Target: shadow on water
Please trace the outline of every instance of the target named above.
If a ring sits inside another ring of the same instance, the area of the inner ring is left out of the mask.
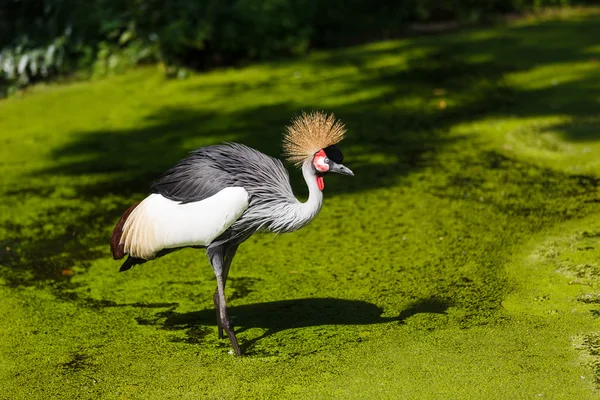
[[[405,324],[408,319],[413,316],[417,314],[446,314],[446,311],[452,304],[449,302],[436,297],[432,297],[430,298],[424,299],[413,304],[409,307],[401,312],[397,319],[401,324]]]
[[[551,65],[589,60],[600,33],[599,15],[593,15],[576,21],[547,21],[534,26],[519,26],[494,30],[479,36],[477,31],[388,43],[380,47],[357,47],[308,57],[301,62],[314,70],[338,71],[322,78],[318,75],[288,87],[288,92],[277,92],[279,84],[291,79],[273,77],[266,82],[227,82],[218,85],[182,88],[191,91],[210,91],[214,98],[236,98],[253,95],[258,102],[241,110],[217,112],[204,110],[201,104],[190,107],[166,107],[150,113],[139,127],[123,130],[100,130],[72,135],[71,141],[53,150],[54,166],[34,173],[40,176],[61,176],[72,179],[73,195],[84,204],[100,204],[96,207],[66,208],[58,207],[48,214],[41,214],[29,226],[13,225],[5,227],[9,234],[0,241],[0,263],[15,285],[50,279],[69,281],[68,269],[75,263],[79,265],[108,255],[107,232],[134,196],[142,197],[154,179],[191,150],[186,143],[193,139],[208,144],[225,140],[242,142],[275,157],[280,153],[281,132],[292,116],[302,109],[327,109],[343,120],[349,129],[348,137],[341,146],[345,151],[348,165],[357,175],[352,179],[329,178],[326,196],[354,193],[396,185],[403,177],[429,166],[436,153],[463,139],[447,133],[454,126],[487,117],[558,115],[569,116],[589,125],[556,125],[567,140],[599,140],[598,122],[589,119],[596,117],[600,91],[597,75],[583,72],[571,80],[542,87],[516,87],[510,83],[509,75]],[[25,180],[19,187],[9,189],[4,195],[15,198],[23,196],[45,197],[55,189]],[[326,106],[326,102],[295,99],[294,91],[324,93],[327,100],[341,99],[337,106]],[[294,190],[304,196],[305,188],[298,171],[292,171]],[[54,232],[46,232],[41,229],[49,219],[60,227]],[[380,65],[381,58],[402,56],[398,62]],[[292,65],[294,60],[271,64],[274,70]],[[116,196],[110,207],[101,205],[104,198]],[[372,162],[370,155],[382,156],[387,162]],[[281,98],[277,103],[260,104],[263,99]],[[457,181],[457,187],[443,189],[455,193],[461,183]],[[357,73],[347,74],[347,67],[355,68]],[[26,279],[19,272],[25,271],[30,277]],[[106,251],[95,250],[103,245]]]
[[[266,330],[263,334],[241,344],[243,350],[247,350],[260,340],[282,331],[292,329],[330,325],[365,325],[395,322],[402,323],[414,315],[421,313],[445,314],[450,304],[439,299],[425,299],[414,304],[402,312],[396,317],[382,317],[383,310],[374,304],[363,301],[338,299],[334,298],[308,298],[304,299],[290,300],[251,304],[229,307],[229,314],[235,327],[236,333],[240,333],[252,328],[260,328]],[[203,338],[209,334],[214,334],[213,328],[216,324],[215,309],[207,309],[200,311],[180,314],[172,311],[163,312],[158,314],[161,320],[166,317],[162,323],[162,328],[168,330],[184,330],[187,337],[185,341],[189,343],[201,343]],[[138,320],[139,324],[146,325],[154,324],[161,325],[159,321]]]

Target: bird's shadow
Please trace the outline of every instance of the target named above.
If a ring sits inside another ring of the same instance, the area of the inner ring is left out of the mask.
[[[230,307],[228,311],[234,325],[237,334],[253,328],[260,328],[266,330],[263,334],[240,344],[244,353],[260,340],[284,330],[327,325],[365,325],[395,322],[401,324],[414,315],[421,313],[445,314],[447,309],[451,306],[450,302],[434,297],[418,301],[399,313],[396,317],[382,317],[383,309],[376,305],[365,301],[339,299],[333,298],[310,298],[259,303]],[[185,313],[169,311],[161,315],[166,318],[162,324],[162,328],[168,330],[184,330],[187,336],[186,343],[198,343],[208,334],[214,331],[208,327],[215,325],[216,317],[215,309],[211,308],[203,310]]]

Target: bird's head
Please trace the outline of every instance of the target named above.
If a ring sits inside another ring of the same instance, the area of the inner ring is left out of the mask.
[[[342,164],[343,159],[343,155],[337,146],[332,145],[320,150],[314,154],[312,164],[315,170],[318,184],[320,190],[323,190],[324,186],[323,176],[329,172],[339,173],[345,175],[354,176],[353,172]]]
[[[313,112],[308,114],[304,113],[293,120],[291,125],[287,127],[283,142],[284,153],[288,159],[299,167],[309,163],[316,178],[319,189],[323,191],[324,185],[323,176],[329,172],[333,172],[353,176],[353,172],[342,164],[343,154],[335,144],[343,140],[345,133],[345,126],[333,116],[320,112]]]

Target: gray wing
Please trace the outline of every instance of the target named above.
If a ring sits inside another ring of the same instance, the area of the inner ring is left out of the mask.
[[[223,189],[234,185],[229,173],[222,166],[226,150],[223,146],[216,145],[195,150],[189,156],[167,171],[151,186],[151,192],[160,194],[168,199],[185,203],[200,201],[212,196]]]
[[[161,176],[151,187],[151,192],[160,194],[169,199],[186,203],[203,200],[217,193],[227,187],[239,186],[244,188],[249,192],[251,206],[256,196],[265,197],[280,201],[295,201],[289,182],[289,176],[281,162],[258,151],[243,145],[235,143],[207,146],[196,150]]]

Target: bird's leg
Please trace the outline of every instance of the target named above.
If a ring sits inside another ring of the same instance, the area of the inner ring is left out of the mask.
[[[217,320],[218,332],[218,336],[219,340],[224,338],[223,331],[220,314],[220,310],[218,288],[217,288],[214,293],[213,300],[215,308]]]
[[[236,252],[239,245],[228,245],[225,249],[224,253],[223,272],[223,278],[224,286],[225,288],[232,260]],[[224,338],[220,315],[219,296],[218,294],[219,290],[217,286],[213,299],[217,316],[218,332],[218,336],[220,340]]]
[[[224,282],[221,277],[217,277],[219,304],[220,317],[221,323],[220,327],[225,330],[229,338],[236,355],[240,356],[241,352],[233,327],[229,318],[227,314],[227,309],[225,300],[224,289]]]
[[[231,323],[227,314],[227,310],[225,296],[225,283],[224,270],[225,263],[224,259],[223,248],[220,247],[209,252],[210,259],[217,279],[216,305],[218,309],[218,319],[219,327],[225,330],[229,338],[236,355],[241,355],[241,351]]]

